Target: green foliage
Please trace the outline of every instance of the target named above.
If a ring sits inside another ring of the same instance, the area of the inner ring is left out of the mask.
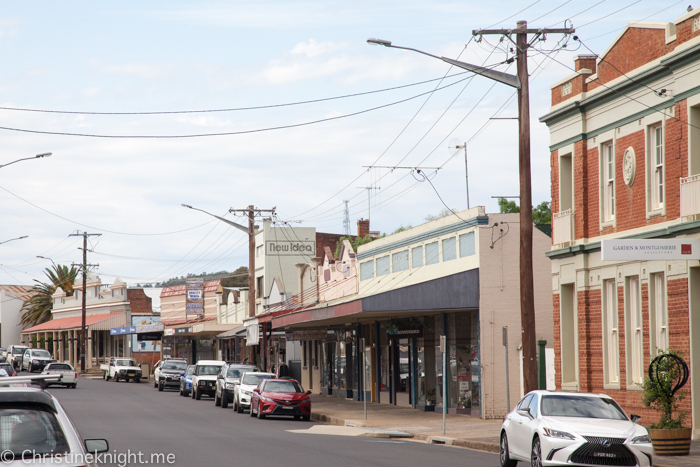
[[[455,209],[451,210],[446,208],[443,208],[443,209],[439,211],[437,215],[434,215],[430,214],[425,217],[425,222],[429,222],[440,219],[447,216],[454,214],[454,212],[459,212]]]
[[[46,283],[35,279],[36,284],[28,291],[33,295],[27,300],[25,300],[20,311],[22,315],[19,322],[26,327],[34,326],[48,321],[52,319],[51,311],[53,304],[52,296],[59,286],[70,297],[73,293],[73,286],[79,271],[75,266],[53,265],[52,268],[46,268],[45,272],[50,282]]]
[[[520,213],[520,208],[515,201],[509,201],[504,198],[498,198],[499,212],[502,213]]]
[[[671,396],[671,390],[676,381],[680,379],[680,369],[676,363],[669,359],[665,359],[653,364],[652,373],[658,374],[658,381],[652,381],[647,375],[641,385],[643,390],[642,401],[645,407],[654,409],[661,412],[659,423],[651,424],[649,428],[656,429],[665,429],[682,428],[687,414],[679,410],[679,403],[684,399],[686,395],[684,391],[679,391],[675,394]],[[669,349],[667,353],[677,355],[675,351]],[[678,413],[676,418],[672,417],[674,412]]]
[[[336,245],[335,258],[339,258],[340,256],[343,240],[349,240],[352,246],[354,252],[357,252],[359,246],[368,243],[373,240],[368,235],[363,238],[358,236],[353,239],[352,237],[348,237],[344,236],[339,239]]]
[[[538,224],[551,224],[551,210],[549,202],[544,201],[534,208],[532,212],[533,219],[533,223]]]
[[[159,287],[166,287],[186,284],[186,279],[191,278],[201,278],[205,281],[217,280],[231,275],[231,273],[222,269],[222,271],[210,273],[203,272],[199,274],[188,273],[187,276],[183,276],[172,278],[160,283],[158,283],[154,286]],[[233,274],[235,274],[242,269],[246,269],[245,270],[247,274],[247,267],[239,267]],[[246,286],[247,284],[247,278],[246,280]]]
[[[242,266],[237,268],[233,273],[227,276],[220,278],[220,283],[222,287],[248,287],[249,283],[248,267]]]
[[[402,225],[399,227],[394,231],[390,234],[395,234],[412,228],[412,226],[410,225],[404,226]]]

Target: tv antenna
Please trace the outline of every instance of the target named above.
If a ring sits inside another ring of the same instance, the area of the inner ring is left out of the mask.
[[[453,157],[457,155],[461,149],[464,149],[465,168],[466,190],[467,209],[471,208],[470,207],[469,199],[468,176],[467,148],[466,142],[462,143],[460,139],[454,137],[449,144],[449,149],[450,153]]]

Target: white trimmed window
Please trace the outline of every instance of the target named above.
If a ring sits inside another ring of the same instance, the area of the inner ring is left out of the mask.
[[[663,134],[663,126],[660,124],[649,128],[649,132],[650,160],[650,173],[652,178],[651,183],[651,205],[653,210],[663,209],[664,205],[664,157]]]
[[[627,292],[626,321],[627,325],[626,329],[627,353],[628,369],[627,374],[628,384],[637,383],[641,383],[644,375],[643,346],[643,330],[641,306],[640,285],[638,276],[627,278]]]
[[[603,190],[603,201],[602,205],[603,211],[603,221],[606,222],[613,221],[615,216],[615,170],[614,147],[612,142],[602,145],[602,158]]]
[[[652,356],[656,356],[659,351],[665,352],[668,348],[669,344],[668,327],[668,315],[666,299],[666,287],[664,273],[651,274],[650,281],[650,308],[651,344],[650,348]]]
[[[605,384],[619,384],[619,324],[616,295],[616,287],[615,280],[604,280],[603,293],[603,328],[604,332],[603,339],[604,367]]]

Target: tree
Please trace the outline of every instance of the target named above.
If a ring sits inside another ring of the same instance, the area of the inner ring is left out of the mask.
[[[364,244],[368,243],[373,240],[368,235],[363,238],[358,236],[353,239],[352,237],[346,237],[344,236],[339,239],[336,245],[335,258],[339,258],[340,256],[343,240],[349,240],[354,251],[357,252],[358,247]]]
[[[425,217],[425,221],[428,222],[434,221],[453,214],[458,211],[455,209],[451,210],[447,208],[444,208],[440,211],[439,211],[437,215],[434,215],[430,214]]]
[[[249,287],[249,279],[248,268],[242,265],[229,275],[221,278],[220,283],[222,287]]]
[[[500,213],[519,213],[521,208],[517,205],[515,201],[509,201],[504,198],[499,198],[498,201],[499,209]]]
[[[537,206],[533,208],[533,222],[536,224],[551,224],[551,210],[549,202],[544,201]]]
[[[29,299],[25,300],[20,311],[22,314],[20,321],[23,326],[34,326],[48,321],[52,319],[51,311],[53,304],[52,296],[59,287],[69,296],[73,296],[73,285],[78,275],[79,269],[74,266],[54,265],[50,268],[46,268],[45,273],[50,280],[49,284],[35,279],[36,284],[29,291],[32,295]]]

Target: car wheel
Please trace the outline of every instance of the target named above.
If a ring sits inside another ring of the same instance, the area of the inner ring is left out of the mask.
[[[30,362],[28,366],[28,370],[26,371],[29,371],[31,374],[33,371],[33,370],[31,362]]]
[[[511,460],[509,456],[509,447],[506,433],[504,431],[501,436],[500,449],[500,461],[501,467],[514,467],[517,465],[517,461]]]
[[[303,420],[304,421],[310,421],[310,415],[304,415],[302,416]]]
[[[131,379],[127,378],[124,380],[128,383],[131,381],[129,380]]]
[[[265,417],[265,413],[264,415],[261,409],[259,404],[257,414],[258,419],[264,419]]]
[[[110,381],[111,377],[108,375],[110,374],[106,374],[105,379],[106,381]]]
[[[539,437],[535,437],[533,441],[531,455],[531,463],[532,467],[542,467],[541,446]]]
[[[195,388],[194,392],[194,396],[195,400],[201,400],[201,395],[202,395],[198,388]]]
[[[229,404],[228,397],[226,394],[223,394],[221,401],[221,407],[225,409],[226,407],[227,409]]]
[[[300,420],[301,418],[301,416],[299,415],[295,415],[294,418],[296,420]]]
[[[254,414],[252,402],[251,400],[250,411],[250,415],[251,417],[255,417],[255,412]]]
[[[134,381],[137,383],[140,383],[140,378],[136,378]]]
[[[77,383],[73,383],[71,386],[71,388],[75,389],[76,387],[77,389]]]
[[[156,388],[158,387],[158,383],[155,378],[154,376],[154,386],[152,387]]]
[[[107,378],[107,372],[104,372],[103,375],[103,380],[106,380]]]
[[[165,389],[164,388],[162,382],[158,384],[158,391],[161,392]]]
[[[115,374],[114,379],[115,382],[119,382],[119,376]]]
[[[216,392],[215,395],[215,406],[220,407],[222,403],[221,396],[220,398]]]

